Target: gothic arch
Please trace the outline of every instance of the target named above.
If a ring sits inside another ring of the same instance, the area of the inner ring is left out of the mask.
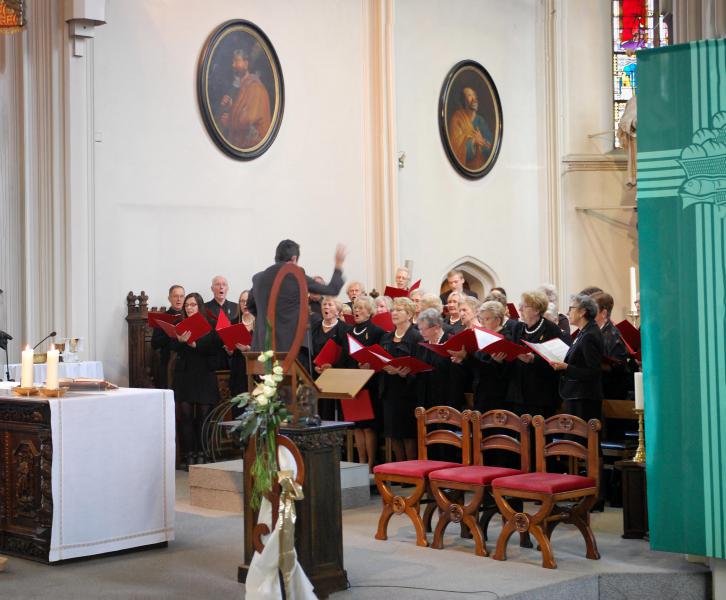
[[[463,256],[451,263],[446,268],[441,278],[441,292],[448,288],[447,277],[448,272],[454,269],[462,271],[470,289],[477,293],[480,299],[484,298],[492,288],[498,285],[499,278],[495,271],[488,265],[477,259],[471,256]]]

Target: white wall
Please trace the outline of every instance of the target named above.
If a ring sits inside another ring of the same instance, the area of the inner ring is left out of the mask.
[[[361,3],[353,1],[261,2],[218,1],[205,3],[203,11],[192,0],[108,0],[107,25],[98,30],[95,46],[95,128],[102,141],[96,144],[95,172],[97,348],[111,380],[122,381],[126,374],[125,295],[130,290],[146,290],[152,304],[164,303],[168,285],[176,281],[208,298],[211,276],[220,273],[230,278],[230,298],[249,285],[251,276],[271,263],[278,240],[289,237],[301,243],[302,265],[312,274],[331,275],[335,243],[343,240],[351,251],[346,270],[350,276],[367,280],[363,250],[363,132],[361,115],[363,96],[361,33]],[[256,23],[268,35],[281,61],[285,86],[285,110],[278,137],[264,156],[247,163],[230,159],[216,148],[203,125],[196,97],[197,62],[206,37],[222,22],[241,17]]]
[[[538,140],[542,133],[542,52],[537,0],[462,2],[452,3],[397,0],[396,5],[395,31],[398,152],[406,152],[405,166],[399,173],[400,239],[400,259],[414,259],[415,278],[422,277],[424,289],[437,292],[448,266],[460,257],[471,256],[488,265],[499,278],[496,284],[503,285],[512,296],[541,283],[540,224],[544,202],[540,188],[544,157]],[[497,163],[483,179],[471,181],[460,176],[449,163],[440,139],[437,114],[440,90],[448,72],[458,61],[472,59],[482,64],[492,77],[500,95],[503,115],[503,142]]]

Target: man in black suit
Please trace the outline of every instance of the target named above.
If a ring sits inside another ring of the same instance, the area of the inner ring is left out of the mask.
[[[253,336],[252,351],[266,351],[266,320],[271,289],[278,271],[287,263],[297,264],[300,253],[300,246],[292,240],[283,240],[277,246],[274,264],[253,276],[253,283],[248,300],[248,308],[257,318]],[[282,283],[277,301],[275,351],[287,352],[292,345],[297,327],[300,308],[299,292],[297,282],[287,276]],[[346,254],[345,247],[338,245],[335,255],[335,268],[329,284],[322,284],[305,275],[309,293],[324,295],[337,296],[343,285],[342,267]]]
[[[465,279],[462,271],[454,269],[450,271],[447,276],[447,280],[449,285],[449,290],[441,294],[440,298],[444,306],[447,302],[449,294],[453,292],[457,292],[463,295],[471,296],[478,299],[478,295],[476,293],[465,287]]]
[[[236,322],[238,317],[238,304],[230,301],[226,299],[229,288],[227,279],[224,276],[218,275],[212,279],[211,289],[213,296],[212,300],[206,302],[204,306],[207,311],[206,317],[215,320],[219,317],[220,310],[224,310],[231,323]]]
[[[160,389],[166,389],[169,387],[168,376],[168,365],[171,353],[171,339],[161,328],[155,328],[152,333],[151,345],[153,349],[159,350],[160,358],[159,380],[157,384]],[[169,288],[168,298],[170,305],[166,312],[167,314],[180,315],[184,303],[185,295],[185,290],[181,285],[175,284]]]

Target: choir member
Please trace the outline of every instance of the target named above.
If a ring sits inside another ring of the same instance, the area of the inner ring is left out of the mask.
[[[236,396],[244,392],[248,391],[246,365],[245,357],[243,353],[251,350],[249,345],[236,344],[234,349],[227,349],[227,352],[230,356],[229,360],[230,366],[230,377],[229,384],[232,397]],[[237,322],[243,324],[250,333],[254,331],[255,318],[248,309],[247,302],[249,295],[249,290],[245,290],[241,292],[238,301],[238,318]]]
[[[341,349],[346,343],[347,326],[338,318],[342,304],[331,296],[323,296],[322,301],[322,320],[311,327],[311,356],[316,357],[331,338]],[[318,413],[323,420],[336,420],[336,400],[321,398],[318,402]],[[339,365],[326,364],[314,367],[315,373],[320,374],[325,369]]]
[[[221,342],[215,331],[213,330],[194,342],[188,343],[191,332],[185,331],[172,341],[172,348],[177,354],[174,372],[174,382],[173,387],[180,417],[179,440],[187,465],[206,461],[201,451],[201,435],[203,422],[218,400],[218,388],[215,370]],[[185,297],[183,307],[183,317],[189,317],[204,309],[203,299],[199,293],[190,293]]]
[[[415,384],[415,376],[411,376],[407,368],[396,368],[387,365],[383,370],[383,402],[384,434],[390,439],[396,461],[416,459],[416,424],[414,412],[417,404]],[[418,351],[418,343],[424,340],[418,330],[411,325],[415,310],[415,305],[408,297],[394,298],[391,314],[395,330],[384,335],[380,345],[394,357],[415,356]]]
[[[346,290],[347,295],[349,299],[347,303],[352,309],[355,299],[359,297],[366,294],[362,283],[357,281],[352,281],[347,285]]]
[[[561,375],[559,383],[559,392],[563,401],[562,412],[580,417],[586,421],[593,418],[602,419],[602,406],[601,367],[604,354],[604,346],[603,335],[595,320],[598,310],[597,303],[590,296],[579,294],[572,297],[569,314],[572,324],[580,329],[579,334],[570,348],[563,362],[552,363],[552,368]]]
[[[558,376],[544,359],[533,353],[527,353],[520,356],[508,366],[509,380],[507,398],[517,406],[516,412],[549,417],[556,413],[560,403],[558,388]],[[512,333],[512,342],[519,344],[524,340],[533,343],[541,343],[556,337],[564,340],[564,334],[559,326],[543,317],[549,303],[547,297],[541,292],[534,291],[522,293],[519,309],[521,322]]]
[[[451,292],[447,297],[446,303],[447,315],[444,324],[450,328],[455,334],[464,328],[460,320],[459,309],[459,303],[462,295],[457,292]]]
[[[416,324],[418,316],[421,310],[421,299],[424,293],[420,288],[410,292],[409,297],[414,304],[414,310],[413,323]]]
[[[220,311],[224,311],[228,319],[232,323],[236,323],[239,317],[237,304],[227,299],[229,287],[227,279],[224,276],[218,275],[212,279],[211,288],[213,294],[213,298],[200,307],[200,311],[205,312],[205,318],[211,319],[214,323],[218,319]],[[229,369],[229,357],[222,347],[220,347],[217,358],[216,369],[221,370]]]
[[[464,404],[464,398],[461,386],[461,366],[423,346],[419,346],[417,350],[417,357],[428,364],[434,367],[433,371],[421,373],[416,376],[416,384],[418,401],[417,406],[428,408],[439,405],[447,405],[462,411]],[[419,313],[418,326],[419,332],[426,342],[433,344],[444,344],[453,334],[444,330],[444,325],[440,310],[436,308],[427,308]]]
[[[595,320],[603,335],[605,360],[603,364],[602,383],[604,398],[625,399],[628,393],[633,387],[633,370],[629,364],[629,355],[624,341],[620,332],[611,321],[611,315],[614,305],[614,298],[606,292],[597,292],[591,296],[598,306],[598,311]]]
[[[169,385],[169,363],[171,355],[171,340],[164,330],[159,328],[154,328],[152,335],[151,342],[152,348],[159,351],[159,380],[156,386],[165,390]],[[168,298],[170,305],[166,312],[168,314],[177,315],[181,315],[185,296],[185,289],[180,285],[176,284],[169,287]]]
[[[368,382],[365,387],[369,394],[375,415],[374,419],[356,422],[354,428],[354,440],[360,463],[367,463],[371,472],[375,461],[376,455],[378,423],[381,419],[381,410],[380,397],[378,389],[380,380],[379,375],[374,375]],[[355,321],[355,325],[349,328],[348,333],[357,341],[364,346],[380,344],[385,332],[371,321],[371,317],[376,313],[375,301],[369,296],[359,296],[353,304],[353,313]],[[359,365],[350,355],[346,336],[344,346],[345,366],[352,368],[358,367],[367,368],[367,364]]]
[[[548,302],[553,306],[548,306],[548,311],[551,315],[550,319],[558,325],[562,331],[566,334],[565,339],[568,344],[572,342],[570,334],[571,327],[567,316],[559,312],[558,305],[558,295],[555,286],[549,283],[544,283],[537,290],[543,293],[548,298]]]
[[[376,311],[378,313],[382,313],[389,312],[392,308],[393,303],[391,298],[387,296],[379,296],[375,299]]]
[[[460,301],[458,307],[459,316],[461,323],[463,329],[471,329],[482,326],[478,319],[478,311],[480,303],[476,298],[469,296],[464,296]]]
[[[401,289],[408,290],[410,279],[410,273],[408,268],[404,266],[400,266],[396,271],[395,278],[395,287]]]
[[[444,302],[447,300],[448,296],[451,292],[457,292],[460,294],[473,297],[478,299],[478,295],[474,292],[466,288],[466,282],[462,271],[455,269],[447,273],[447,281],[449,286],[449,290],[441,294],[440,299]]]
[[[473,370],[474,409],[483,413],[493,409],[503,409],[512,410],[512,406],[507,403],[506,397],[508,382],[507,376],[506,353],[490,353],[479,351],[468,357],[464,364],[469,369]],[[506,338],[511,340],[511,336],[502,328],[507,317],[507,309],[498,301],[485,301],[479,309],[479,320],[484,328],[502,335]]]

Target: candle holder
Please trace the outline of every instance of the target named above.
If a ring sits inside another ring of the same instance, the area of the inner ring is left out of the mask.
[[[13,395],[17,396],[28,397],[38,395],[39,389],[35,387],[25,387],[17,386],[12,388]]]
[[[626,315],[628,319],[636,328],[639,328],[640,324],[640,316],[639,312],[635,311],[631,311],[631,312],[626,313]]]
[[[67,387],[61,387],[54,389],[49,389],[45,387],[41,387],[39,391],[42,396],[50,398],[59,398],[65,395],[69,388]]]
[[[644,409],[634,409],[634,411],[638,417],[638,446],[632,460],[639,463],[645,463],[646,460],[644,434]]]

